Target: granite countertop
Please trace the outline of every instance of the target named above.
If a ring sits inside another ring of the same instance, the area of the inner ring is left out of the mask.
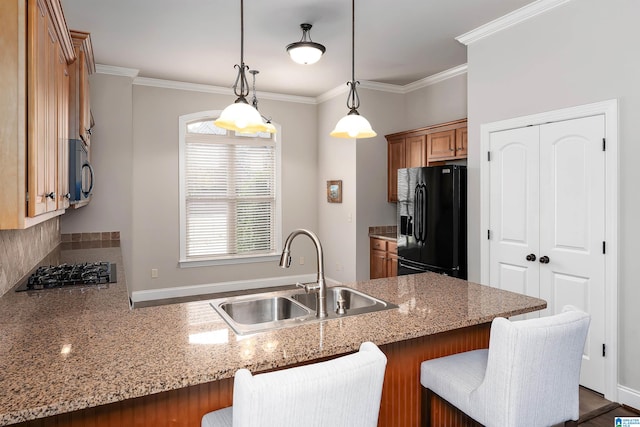
[[[237,337],[205,300],[162,306],[130,309],[120,248],[96,248],[77,250],[62,250],[57,258],[62,262],[108,261],[117,263],[118,282],[102,289],[87,288],[33,292],[9,292],[0,298],[0,390],[0,425],[9,424],[232,377],[236,370],[243,367],[255,372],[355,351],[364,340],[381,345],[488,322],[498,316],[510,316],[546,308],[546,303],[542,300],[430,273],[344,284],[353,288],[398,305],[396,309]]]

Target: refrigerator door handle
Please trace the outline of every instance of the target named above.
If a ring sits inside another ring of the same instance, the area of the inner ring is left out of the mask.
[[[416,239],[416,242],[420,242],[420,185],[418,184],[414,190],[413,207],[413,216],[414,220],[413,227],[413,235]]]
[[[421,230],[421,238],[423,242],[426,242],[427,236],[427,230],[426,228],[427,218],[426,218],[428,210],[428,201],[427,188],[424,182],[421,186],[421,194],[422,192],[421,198],[422,212],[421,225],[422,223]]]

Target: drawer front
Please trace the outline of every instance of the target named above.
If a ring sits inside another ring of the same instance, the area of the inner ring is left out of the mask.
[[[386,251],[387,249],[387,241],[385,240],[375,238],[371,238],[370,241],[371,249],[375,250],[379,250]]]

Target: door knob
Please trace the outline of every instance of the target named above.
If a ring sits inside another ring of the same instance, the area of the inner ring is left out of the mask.
[[[548,256],[542,256],[539,260],[539,262],[544,264],[548,264],[550,260]]]
[[[532,262],[536,260],[536,255],[534,254],[530,254],[526,256],[526,260]]]

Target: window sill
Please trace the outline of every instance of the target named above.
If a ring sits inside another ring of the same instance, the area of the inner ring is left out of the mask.
[[[229,257],[210,259],[188,260],[179,260],[178,264],[180,268],[204,267],[207,266],[230,265],[237,264],[258,263],[267,262],[278,262],[280,258],[280,253],[275,253],[271,254],[237,257]]]

